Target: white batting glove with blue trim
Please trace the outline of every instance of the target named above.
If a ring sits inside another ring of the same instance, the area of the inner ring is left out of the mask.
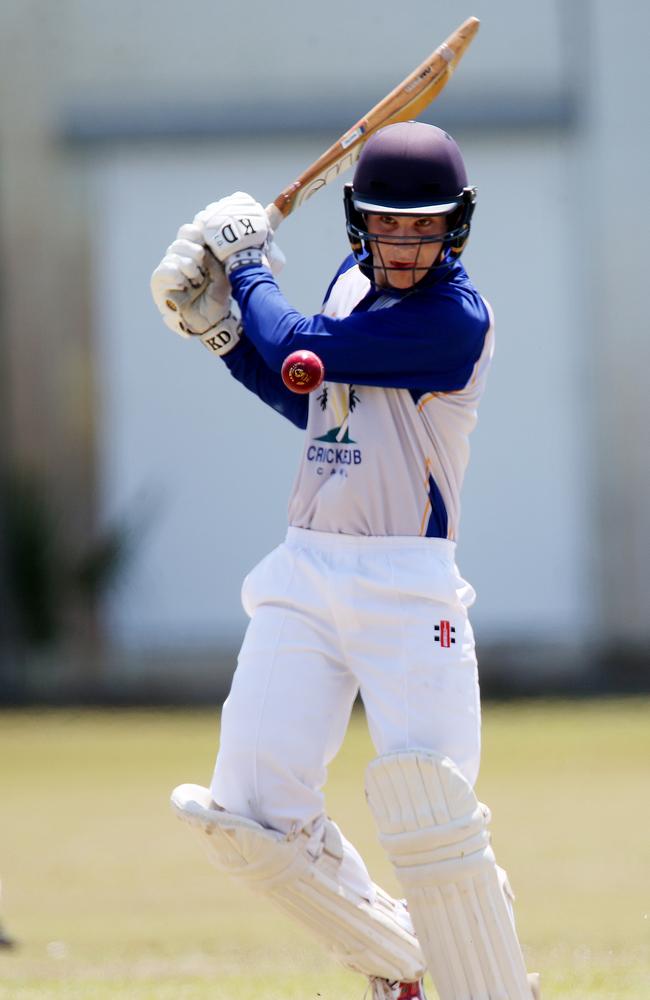
[[[235,268],[252,263],[270,266],[268,252],[273,235],[264,207],[249,195],[243,192],[237,192],[210,205],[195,217],[194,222],[202,228],[206,245],[218,260],[224,263],[227,275]]]

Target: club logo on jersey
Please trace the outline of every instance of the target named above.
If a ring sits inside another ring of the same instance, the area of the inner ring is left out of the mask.
[[[326,384],[315,399],[324,414],[331,409],[335,423],[324,433],[313,437],[313,442],[306,450],[306,460],[317,464],[317,473],[322,476],[327,468],[330,473],[340,472],[346,474],[345,467],[362,464],[362,449],[350,447],[358,442],[351,437],[349,428],[350,416],[360,401],[359,394],[353,385],[333,384]]]
[[[348,428],[350,415],[359,403],[359,396],[353,385],[349,385],[347,395],[347,405],[346,410],[341,412],[341,418],[340,423],[332,428],[324,434],[314,438],[315,440],[348,444],[356,442],[350,437]],[[322,391],[317,397],[321,410],[325,411],[330,401],[330,389],[326,384]],[[333,403],[334,407],[336,411],[336,404]]]
[[[452,644],[456,643],[455,635],[456,631],[455,627],[451,625],[448,620],[442,620],[434,626],[434,642],[439,643],[442,648],[450,648]]]

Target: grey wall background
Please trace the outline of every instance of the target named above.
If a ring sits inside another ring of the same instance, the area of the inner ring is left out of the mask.
[[[284,533],[286,500],[300,447],[300,434],[238,387],[214,358],[167,333],[149,299],[148,277],[179,225],[209,201],[239,187],[267,202],[468,15],[481,17],[481,30],[446,92],[425,117],[450,129],[463,147],[480,200],[466,264],[497,317],[497,358],[481,413],[466,487],[459,562],[479,593],[474,619],[486,671],[507,671],[513,679],[602,669],[624,659],[643,673],[650,637],[648,398],[649,345],[644,299],[649,208],[644,192],[650,153],[643,112],[650,76],[643,49],[650,22],[647,6],[631,0],[616,7],[600,2],[446,5],[413,1],[407,6],[329,3],[326,11],[285,2],[248,4],[243,8],[197,0],[186,14],[170,3],[6,0],[0,12],[0,237],[2,252],[3,453],[8,464],[38,469],[58,510],[64,510],[73,546],[116,518],[134,517],[139,534],[126,570],[80,638],[74,620],[57,652],[60,669],[82,670],[90,657],[105,678],[207,684],[228,671],[245,622],[237,600],[242,576]],[[340,188],[334,184],[287,221],[278,239],[289,260],[280,283],[295,306],[312,313],[346,248]]]

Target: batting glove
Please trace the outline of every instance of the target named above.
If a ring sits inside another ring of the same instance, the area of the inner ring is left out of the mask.
[[[262,205],[245,192],[238,192],[210,205],[195,217],[194,223],[199,225],[203,232],[204,242],[218,260],[224,263],[226,275],[237,267],[252,263],[270,266],[268,254],[273,235],[265,210]]]
[[[195,337],[201,340],[212,353],[223,354],[234,347],[241,335],[239,310],[230,295],[230,286],[222,266],[205,247],[201,230],[194,224],[181,226],[176,239],[169,247],[161,262],[152,274],[151,288],[154,301],[166,325],[176,333],[185,338]]]

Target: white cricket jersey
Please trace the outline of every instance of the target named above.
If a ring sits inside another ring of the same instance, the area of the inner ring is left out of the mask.
[[[477,406],[483,393],[494,344],[492,311],[483,300],[489,319],[482,349],[463,387],[452,391],[384,387],[326,381],[310,398],[305,443],[289,503],[289,524],[295,527],[355,535],[378,536],[434,536],[458,539],[461,488],[469,456],[469,436],[477,421]],[[368,293],[371,285],[355,265],[342,273],[334,283],[323,308],[324,315],[338,320],[350,315]],[[367,313],[396,308],[403,299],[384,294],[369,305]],[[435,317],[423,309],[422,323],[434,322]]]

